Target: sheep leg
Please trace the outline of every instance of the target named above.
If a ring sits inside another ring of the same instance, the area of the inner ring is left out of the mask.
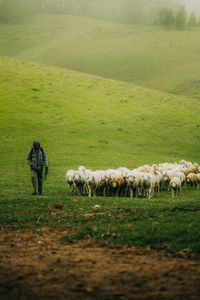
[[[88,186],[88,196],[91,197],[92,191],[90,186]]]
[[[106,197],[106,187],[105,185],[103,192],[104,197]]]
[[[138,198],[138,187],[136,187],[135,197]]]
[[[83,195],[83,187],[81,183],[80,188],[80,194]]]
[[[141,187],[139,185],[138,190],[138,196],[142,195],[141,194]]]
[[[86,184],[84,186],[84,193],[85,195],[88,194],[88,188]]]
[[[109,195],[110,189],[110,187],[109,182],[106,189],[106,194]]]
[[[80,195],[80,191],[78,186],[76,186],[76,192],[79,196]]]
[[[116,190],[116,197],[119,197],[119,186]]]
[[[151,190],[151,199],[153,197],[154,193],[154,187],[152,187]]]
[[[130,188],[130,198],[133,198],[133,190],[134,189]]]
[[[153,188],[149,188],[148,191],[148,198],[151,199],[152,189]]]
[[[157,191],[157,195],[159,198],[160,188],[158,184]]]
[[[128,196],[128,192],[129,186],[126,184],[124,195],[124,196]]]

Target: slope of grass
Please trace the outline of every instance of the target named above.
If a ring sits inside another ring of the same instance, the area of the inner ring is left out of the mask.
[[[199,115],[200,109],[198,100],[175,96],[136,86],[126,83],[83,74],[76,72],[43,65],[16,60],[0,56],[0,134],[1,138],[0,175],[0,219],[1,225],[8,225],[14,228],[28,228],[36,226],[43,227],[51,226],[76,227],[81,228],[81,234],[66,238],[84,238],[88,236],[118,243],[158,246],[162,246],[172,250],[189,249],[197,253],[199,252],[199,191],[183,191],[179,199],[172,200],[170,194],[165,191],[150,201],[143,199],[132,200],[123,198],[118,199],[99,197],[92,199],[71,195],[65,181],[65,172],[71,168],[77,168],[80,164],[92,169],[115,168],[121,166],[133,168],[146,163],[173,162],[184,158],[194,162],[199,160],[200,138],[200,130]],[[29,169],[26,160],[27,153],[34,139],[40,140],[42,145],[47,152],[50,163],[50,170],[48,180],[44,184],[44,191],[47,198],[42,199],[32,197]],[[55,203],[64,203],[63,213],[51,213]],[[92,209],[95,204],[99,204],[102,215],[86,215],[96,212]]]
[[[199,82],[200,78],[200,37],[198,29],[187,31],[166,30],[158,27],[135,26],[115,24],[103,21],[72,16],[60,15],[46,15],[44,16],[37,16],[28,23],[19,25],[4,24],[0,24],[0,53],[7,56],[11,56],[66,68],[110,78],[131,82],[143,86],[178,94],[189,95],[199,98],[200,88]]]

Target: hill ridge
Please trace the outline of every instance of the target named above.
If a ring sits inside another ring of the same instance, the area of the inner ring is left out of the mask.
[[[177,161],[183,158],[194,161],[198,161],[200,140],[199,107],[199,101],[165,93],[142,88],[129,83],[107,79],[55,67],[3,57],[0,57],[0,67],[1,87],[0,91],[1,111],[0,131],[3,145],[2,152],[2,173],[8,162],[14,164],[18,162],[16,166],[20,171],[24,170],[24,152],[21,152],[21,142],[24,149],[28,150],[34,139],[41,140],[50,155],[50,160],[55,163],[54,167],[61,175],[65,165],[72,168],[76,168],[81,164],[93,169],[113,168],[123,166],[130,168],[144,164],[150,164],[168,161]],[[15,154],[8,149],[16,149]]]
[[[138,85],[166,91],[177,94],[186,95],[199,98],[200,87],[197,82],[200,78],[199,53],[200,38],[199,37],[199,30],[182,31],[168,30],[159,27],[137,26],[110,23],[93,19],[68,16],[45,15],[35,17],[28,24],[12,25],[0,24],[0,53],[7,56],[12,56],[31,61],[44,62],[42,63],[59,66],[69,69],[99,75],[103,77],[117,79],[129,82],[133,82]]]
[[[168,96],[173,98],[174,97],[178,99],[184,99],[196,102],[197,100],[197,103],[200,99],[196,97],[195,98],[188,95],[184,95],[174,94],[170,92],[166,91],[158,90],[150,87],[146,87],[135,83],[118,79],[111,78],[85,72],[77,71],[79,70],[70,69],[63,67],[47,64],[40,62],[31,61],[15,57],[11,57],[3,55],[0,52],[0,59],[7,59],[14,62],[18,62],[20,64],[25,64],[35,66],[41,66],[51,69],[51,68],[57,70],[57,71],[62,70],[64,74],[65,72],[68,73],[70,72],[78,75],[78,74],[83,76],[85,75],[92,78],[102,80],[119,83],[126,85],[130,87],[134,87],[142,90],[156,93],[160,95],[168,95]]]

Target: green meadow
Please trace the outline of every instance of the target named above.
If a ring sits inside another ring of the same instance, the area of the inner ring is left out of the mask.
[[[178,251],[200,254],[200,197],[199,190],[189,191],[185,186],[179,198],[172,199],[170,193],[163,189],[159,197],[155,196],[152,200],[106,197],[87,198],[71,194],[65,180],[65,174],[68,169],[75,169],[82,165],[93,170],[99,169],[116,168],[123,166],[131,168],[146,164],[178,161],[184,159],[194,162],[199,162],[200,137],[200,107],[198,98],[175,95],[143,87],[127,82],[110,79],[57,67],[0,56],[0,132],[1,136],[0,175],[0,225],[22,230],[38,227],[54,227],[71,228],[75,233],[62,237],[62,242],[91,237],[103,243],[127,244],[139,246],[148,246],[173,252]],[[44,185],[44,198],[32,197],[32,191],[29,170],[26,160],[27,153],[36,137],[47,152],[50,165],[48,178]],[[59,211],[53,206],[57,203],[64,204],[63,210]],[[11,43],[9,55],[21,56],[19,47],[17,53],[11,53]],[[31,59],[27,47],[27,59]],[[100,209],[93,208],[96,204],[100,205]],[[33,36],[29,35],[30,43],[30,47]],[[31,53],[39,54],[38,49]],[[38,17],[41,23],[42,18]]]
[[[117,24],[109,22],[75,16],[63,15],[39,15],[22,24],[0,24],[0,53],[6,56],[10,56],[30,61],[38,62],[105,77],[133,83],[141,86],[171,93],[190,96],[199,98],[200,92],[200,29],[194,29],[181,31],[173,29],[164,29],[158,26],[142,26]]]

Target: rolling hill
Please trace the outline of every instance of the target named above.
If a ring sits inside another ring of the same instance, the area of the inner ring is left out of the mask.
[[[0,56],[0,69],[1,87],[0,91],[1,111],[0,127],[2,148],[1,155],[1,163],[3,175],[8,165],[16,164],[18,171],[23,168],[26,154],[34,139],[38,138],[45,145],[50,156],[50,160],[55,168],[58,168],[58,177],[62,176],[67,168],[74,168],[81,164],[93,168],[103,168],[123,166],[133,167],[146,163],[155,163],[167,161],[176,161],[183,158],[195,161],[199,161],[200,133],[200,125],[199,118],[200,108],[198,100],[164,93],[136,86],[129,83],[88,75],[55,67],[13,59]]]
[[[199,101],[191,98],[172,95],[141,87],[128,83],[85,74],[60,68],[0,56],[0,134],[1,138],[0,175],[0,224],[1,228],[23,229],[42,227],[59,227],[72,229],[72,233],[62,237],[62,242],[91,237],[102,241],[121,244],[148,245],[171,251],[183,250],[187,253],[194,252],[198,255],[200,247],[198,236],[199,232],[199,191],[183,189],[179,198],[172,199],[170,193],[164,190],[152,199],[136,199],[108,197],[91,198],[71,194],[65,182],[65,171],[83,165],[94,170],[98,169],[115,168],[122,166],[133,168],[146,163],[173,162],[183,158],[199,163],[200,133],[199,114],[200,110]],[[32,196],[30,177],[26,157],[34,139],[38,139],[47,152],[50,164],[48,180],[44,184],[44,194],[42,198]],[[56,215],[52,214],[55,203],[62,203],[64,207],[63,211]],[[94,214],[93,205],[98,203],[100,214]]]
[[[38,62],[114,79],[125,81],[149,88],[177,94],[186,95],[199,98],[200,92],[200,40],[199,29],[187,31],[166,30],[157,26],[135,26],[116,24],[108,22],[86,18],[64,15],[45,15],[38,16],[23,24],[0,24],[0,52],[2,55],[15,57],[25,60]]]

